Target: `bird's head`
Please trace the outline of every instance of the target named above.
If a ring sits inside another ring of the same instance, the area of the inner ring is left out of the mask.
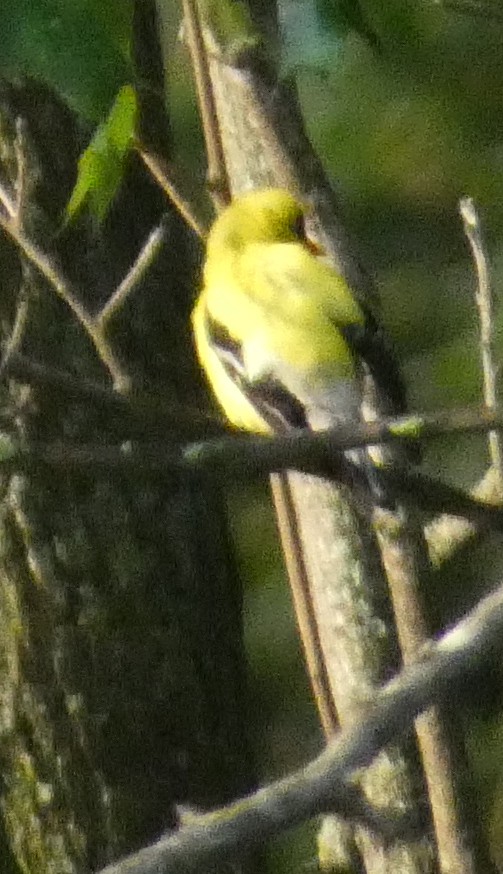
[[[253,191],[237,196],[227,208],[219,215],[211,229],[207,244],[213,248],[225,247],[227,251],[238,253],[247,245],[254,243],[308,242],[305,235],[304,222],[307,207],[286,190],[278,188],[267,188]]]

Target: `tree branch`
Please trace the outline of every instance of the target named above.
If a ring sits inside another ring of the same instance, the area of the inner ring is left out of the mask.
[[[262,789],[248,797],[212,813],[194,817],[191,823],[134,854],[103,869],[102,874],[189,874],[226,858],[237,859],[243,850],[261,846],[265,840],[274,837],[314,816],[338,806],[344,795],[346,783],[358,769],[368,766],[383,747],[395,741],[421,712],[440,702],[445,704],[468,674],[478,668],[482,659],[495,647],[500,648],[503,631],[503,585],[485,598],[461,621],[435,643],[431,642],[419,653],[417,663],[406,668],[370,698],[365,719],[345,730],[311,763],[297,772]]]

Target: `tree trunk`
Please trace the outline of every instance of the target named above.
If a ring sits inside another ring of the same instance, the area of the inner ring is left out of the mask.
[[[14,871],[85,872],[152,840],[179,820],[179,805],[214,806],[247,791],[253,782],[245,738],[244,685],[239,586],[232,561],[220,496],[214,486],[134,472],[113,472],[92,465],[80,472],[43,468],[3,473],[0,527],[0,749],[2,765],[2,821]],[[84,218],[55,237],[56,226],[74,181],[81,139],[71,114],[39,86],[27,85],[3,88],[0,98],[1,180],[14,195],[22,150],[23,203],[20,215],[26,235],[56,256],[91,311],[105,301],[129,267],[153,225],[167,207],[140,166],[131,166],[125,190],[100,229]],[[54,441],[101,446],[156,434],[137,419],[79,391],[79,381],[88,377],[107,385],[103,369],[75,317],[31,265],[25,264],[11,243],[1,240],[2,305],[1,322],[4,349],[24,303],[26,315],[2,390],[2,429],[24,445]],[[114,343],[138,393],[146,385],[162,404],[174,398],[197,407],[199,390],[188,332],[195,250],[174,214],[164,251],[114,325]],[[75,377],[72,387],[48,370],[36,384],[22,378],[25,358]]]

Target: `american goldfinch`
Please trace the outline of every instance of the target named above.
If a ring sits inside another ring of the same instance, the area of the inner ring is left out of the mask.
[[[363,368],[370,372],[396,413],[404,409],[404,395],[400,377],[372,315],[356,299],[347,283],[333,268],[316,256],[312,243],[306,237],[304,222],[307,208],[286,190],[270,188],[239,195],[217,218],[208,236],[202,289],[192,315],[197,354],[214,393],[229,421],[239,428],[261,433],[282,432],[291,428],[326,429],[339,423],[361,422]]]

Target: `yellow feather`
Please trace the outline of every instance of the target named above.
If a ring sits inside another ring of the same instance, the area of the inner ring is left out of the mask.
[[[269,431],[269,426],[229,373],[219,352],[212,345],[212,329],[217,325],[240,350],[242,375],[249,386],[272,379],[305,407],[308,414],[320,403],[333,411],[337,409],[337,399],[350,397],[349,410],[336,410],[336,418],[355,417],[357,413],[355,360],[342,330],[351,326],[365,326],[365,316],[344,280],[328,265],[311,254],[303,234],[304,206],[285,190],[265,189],[240,196],[218,217],[209,234],[202,290],[193,314],[193,324],[197,351],[215,395],[230,421],[237,426],[255,431]]]

